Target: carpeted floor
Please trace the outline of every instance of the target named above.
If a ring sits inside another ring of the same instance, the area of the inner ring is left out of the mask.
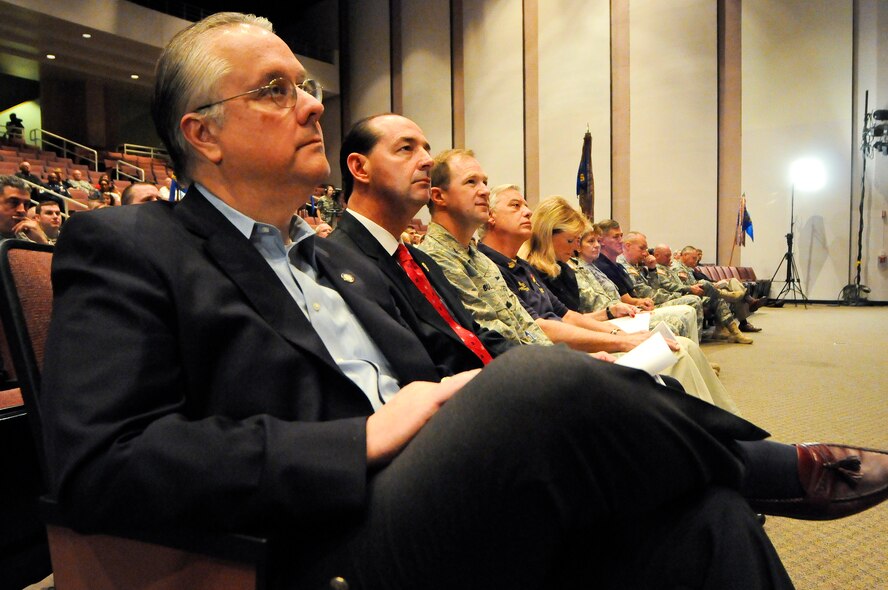
[[[785,442],[838,442],[888,449],[888,307],[842,307],[822,305],[794,306],[790,304],[781,309],[762,308],[749,319],[764,331],[754,335],[754,345],[703,343],[703,350],[711,360],[722,364],[721,378],[747,419],[770,431],[774,440]],[[770,517],[765,527],[799,590],[888,590],[888,502],[876,508],[846,519],[829,522],[810,522]]]

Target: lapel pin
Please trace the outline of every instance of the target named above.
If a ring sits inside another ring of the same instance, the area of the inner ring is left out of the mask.
[[[349,273],[342,273],[341,276],[342,280],[348,283],[354,283],[355,281],[355,276]]]

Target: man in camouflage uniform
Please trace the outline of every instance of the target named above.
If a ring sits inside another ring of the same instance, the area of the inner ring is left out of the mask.
[[[660,287],[656,278],[656,274],[644,263],[647,256],[647,246],[646,239],[643,235],[636,232],[629,232],[623,240],[623,253],[616,257],[616,263],[624,268],[632,284],[631,294],[635,297],[651,299],[657,308],[679,305],[686,305],[695,309],[698,328],[702,331],[704,319],[701,299],[695,295],[683,295],[671,292]]]
[[[571,348],[588,352],[603,351],[615,353],[628,352],[650,336],[649,332],[626,334],[610,323],[598,321],[589,314],[583,314],[570,310],[551,292],[528,262],[518,256],[519,247],[531,236],[531,212],[520,190],[515,185],[502,185],[490,190],[488,219],[479,231],[481,238],[480,252],[488,256],[498,267],[508,286],[518,297],[543,330],[554,342],[567,344]],[[673,349],[677,362],[663,372],[679,381],[687,393],[735,413],[738,409],[698,345],[688,338],[677,336]],[[433,171],[432,201],[442,198],[434,184],[435,175]],[[451,185],[457,185],[462,176],[457,165]],[[445,192],[460,192],[458,185]],[[471,160],[483,176],[477,161]]]
[[[436,209],[433,201],[429,203],[432,219],[425,237],[419,247],[433,258],[459,293],[464,306],[473,316],[476,322],[485,328],[498,332],[511,341],[523,344],[539,344],[552,345],[551,341],[524,308],[515,294],[510,290],[495,264],[477,250],[471,239],[477,228],[486,221],[488,213],[487,205],[488,191],[482,179],[478,179],[478,195],[476,206],[463,208],[452,213]],[[449,184],[449,163],[432,169],[432,186],[440,186]],[[467,150],[450,152],[450,158],[472,158],[472,151]]]
[[[691,245],[683,248],[678,258],[674,260],[668,245],[661,244],[653,251],[658,263],[657,271],[661,286],[676,292],[697,294],[702,296],[704,304],[722,327],[720,336],[726,336],[724,326],[728,326],[732,321],[737,320],[741,332],[756,332],[761,330],[751,325],[747,320],[752,310],[746,288],[736,279],[715,283],[697,278],[693,270],[699,261],[698,250]]]
[[[704,302],[702,298],[695,294],[684,295],[680,292],[673,291],[660,284],[661,275],[657,271],[657,260],[649,254],[646,236],[638,232],[631,232],[624,237],[624,253],[616,260],[623,265],[635,282],[637,290],[653,298],[655,302],[693,298],[697,302],[701,315],[704,306],[709,306],[719,327],[716,336],[736,343],[751,344],[753,340],[739,330],[739,322],[733,315],[725,302],[718,297],[717,290],[714,298],[709,298]],[[664,273],[663,278],[669,281],[669,273]],[[698,289],[699,293],[704,294],[703,289]]]
[[[599,233],[598,229],[591,229],[580,238],[580,257],[571,259],[569,263],[575,272],[580,294],[580,312],[584,313],[606,308],[622,301],[617,286],[593,263],[600,256]],[[699,344],[699,336],[695,310],[689,306],[672,306],[651,310],[651,329],[664,321],[675,334],[684,336]]]

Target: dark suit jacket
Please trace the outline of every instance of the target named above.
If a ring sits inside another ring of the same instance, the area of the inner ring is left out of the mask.
[[[54,308],[46,352],[41,403],[49,467],[60,506],[89,526],[193,526],[231,530],[267,529],[351,517],[365,502],[367,476],[365,422],[372,409],[365,395],[341,372],[308,321],[256,248],[195,189],[179,204],[160,202],[137,206],[109,208],[72,217],[56,249],[53,262]],[[439,379],[436,367],[412,333],[400,322],[385,279],[367,258],[337,244],[318,239],[316,254],[320,280],[338,290],[390,362],[401,383]]]
[[[478,357],[466,347],[457,335],[417,288],[394,258],[388,254],[372,234],[346,210],[329,239],[364,254],[382,270],[392,288],[393,295],[405,321],[424,344],[430,356],[438,363],[447,366],[454,373],[483,366]],[[497,332],[484,329],[479,326],[464,307],[458,295],[439,267],[427,254],[411,246],[406,246],[458,323],[476,334],[493,357],[503,353],[514,345]]]

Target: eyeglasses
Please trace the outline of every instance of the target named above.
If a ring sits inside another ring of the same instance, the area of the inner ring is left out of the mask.
[[[261,98],[270,97],[279,108],[293,108],[297,104],[298,90],[302,91],[321,102],[323,95],[322,86],[315,80],[307,79],[298,85],[287,78],[278,78],[273,80],[266,85],[225,99],[203,105],[194,109],[195,112],[203,110],[247,95],[256,94]]]

